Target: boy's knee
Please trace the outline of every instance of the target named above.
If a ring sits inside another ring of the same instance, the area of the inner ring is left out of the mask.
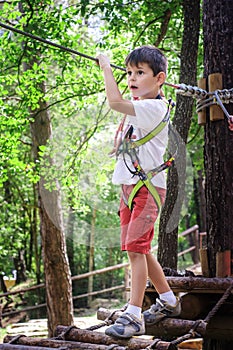
[[[144,254],[136,252],[130,251],[126,252],[128,253],[128,257],[132,260],[140,259],[144,258]]]

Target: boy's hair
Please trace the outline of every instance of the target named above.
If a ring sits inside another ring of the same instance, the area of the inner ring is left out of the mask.
[[[135,49],[131,52],[128,55],[125,60],[125,65],[127,66],[128,64],[137,66],[141,63],[147,63],[152,70],[155,77],[159,72],[163,71],[166,75],[167,71],[167,59],[160,49],[156,48],[155,46],[145,45]]]

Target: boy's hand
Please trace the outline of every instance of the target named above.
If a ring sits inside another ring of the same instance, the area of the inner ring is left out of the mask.
[[[97,63],[100,67],[102,70],[107,67],[111,67],[110,65],[110,61],[108,57],[107,56],[103,54],[99,54],[97,57],[98,63]]]

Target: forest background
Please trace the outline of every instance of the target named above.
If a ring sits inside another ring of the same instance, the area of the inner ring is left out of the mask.
[[[0,218],[1,231],[0,240],[0,271],[9,278],[16,269],[18,283],[30,278],[36,284],[44,280],[44,268],[42,252],[43,228],[40,212],[40,202],[47,202],[50,221],[56,226],[62,216],[62,228],[65,238],[71,276],[127,261],[126,255],[119,249],[119,221],[118,216],[119,188],[112,185],[111,180],[115,159],[108,156],[113,146],[114,135],[119,122],[119,116],[108,109],[105,98],[102,74],[95,62],[40,43],[2,28],[0,32],[1,47],[0,60],[1,117],[0,201],[1,205]],[[114,64],[124,67],[124,59],[130,50],[140,45],[149,44],[155,45],[164,51],[169,61],[167,81],[173,83],[179,82],[182,41],[184,33],[183,1],[86,1],[1,1],[0,21],[95,58],[99,52],[106,52]],[[186,161],[185,192],[177,224],[179,232],[197,223],[202,231],[206,229],[200,210],[200,195],[203,191],[203,129],[197,124],[197,115],[193,107],[193,115],[185,144]],[[94,288],[99,289],[109,287],[123,280],[123,271],[118,271],[96,279]],[[200,29],[197,63],[196,80],[203,75],[203,59],[202,34]],[[59,216],[47,199],[50,193],[58,193],[60,200]],[[122,92],[126,87],[126,80],[123,72],[115,68],[114,73]],[[35,125],[38,121],[38,116],[48,132],[47,136],[35,132]],[[176,100],[176,90],[164,85],[164,94]],[[84,293],[87,289],[87,281],[79,281],[76,293]],[[183,268],[183,261],[179,260],[177,268]],[[187,243],[180,240],[179,249]],[[185,1],[187,7],[194,1]],[[45,191],[41,191],[41,178]],[[52,232],[46,232],[52,240]],[[130,98],[126,90],[124,96]],[[154,246],[158,238],[156,234]]]

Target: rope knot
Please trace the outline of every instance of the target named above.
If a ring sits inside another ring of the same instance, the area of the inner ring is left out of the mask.
[[[228,126],[230,131],[233,131],[233,116],[231,115],[230,114],[228,121],[229,126]]]

